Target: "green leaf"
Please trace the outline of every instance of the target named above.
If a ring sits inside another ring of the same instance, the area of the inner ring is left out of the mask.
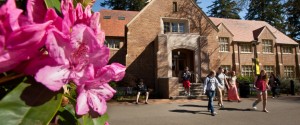
[[[32,80],[27,80],[27,78],[21,83],[14,89],[3,98],[0,102],[0,125],[42,125],[49,124],[52,119],[55,115],[59,108],[61,104],[62,98],[62,92],[53,92],[48,89],[41,84],[36,82]]]
[[[97,118],[93,118],[89,115],[88,114],[81,117],[79,120],[82,125],[104,125],[105,123],[108,119],[109,118],[107,113],[103,115],[102,116]]]
[[[61,13],[60,5],[61,6],[60,0],[44,0],[47,8],[54,8],[56,11],[57,12]]]
[[[74,109],[74,107],[70,104],[66,105],[68,106],[62,107],[60,108],[58,113],[59,119],[58,123],[61,125],[76,125],[78,124]]]

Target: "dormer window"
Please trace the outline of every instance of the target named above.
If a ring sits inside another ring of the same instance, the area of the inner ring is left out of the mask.
[[[120,16],[119,15],[118,20],[125,20],[125,17],[124,16]]]
[[[102,18],[107,19],[111,19],[111,16],[105,16]]]

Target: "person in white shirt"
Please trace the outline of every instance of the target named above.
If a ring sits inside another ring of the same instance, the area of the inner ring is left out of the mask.
[[[218,87],[217,91],[218,101],[218,105],[222,108],[224,108],[223,99],[225,89],[225,85],[227,85],[228,87],[227,77],[224,73],[223,74],[224,70],[221,66],[220,68],[219,66],[218,71],[216,75],[217,80],[220,82],[221,86]]]
[[[206,78],[204,82],[204,89],[203,89],[205,94],[207,95],[209,100],[208,103],[208,111],[210,111],[212,116],[215,116],[217,114],[214,110],[213,103],[213,99],[215,95],[216,88],[220,87],[221,86],[222,86],[216,78],[216,76],[215,78],[216,74],[215,71],[212,70]]]

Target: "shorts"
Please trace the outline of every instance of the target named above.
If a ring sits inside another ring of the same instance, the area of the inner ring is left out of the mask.
[[[261,91],[263,90],[257,90],[257,94],[262,95],[263,93],[267,94],[267,90]]]
[[[183,84],[184,88],[190,88],[190,81],[189,80],[185,80],[184,82],[183,80]]]

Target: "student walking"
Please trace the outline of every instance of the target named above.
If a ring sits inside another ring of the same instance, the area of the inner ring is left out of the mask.
[[[222,85],[218,82],[218,81],[215,76],[216,75],[215,71],[211,71],[207,77],[206,78],[204,82],[204,92],[208,97],[208,111],[210,111],[212,116],[215,116],[217,114],[214,109],[213,104],[213,99],[215,95],[216,88]]]
[[[254,88],[258,89],[257,90],[257,98],[255,102],[254,102],[252,106],[255,111],[257,109],[256,105],[262,100],[263,100],[263,112],[269,113],[268,112],[267,108],[266,110],[267,100],[267,91],[269,88],[268,83],[269,79],[268,78],[265,70],[261,70],[259,77],[258,75],[257,77],[254,84]]]
[[[227,79],[227,76],[223,73],[224,71],[225,70],[221,67],[219,67],[218,70],[216,77],[218,81],[218,82],[222,85],[218,86],[217,91],[218,101],[218,105],[222,108],[224,108],[223,99],[223,98],[225,91],[225,85],[229,86],[228,85],[226,77]]]
[[[236,79],[237,79],[235,71],[233,71],[232,70],[231,75],[228,79],[229,84],[227,85],[229,85],[228,90],[228,100],[231,101],[236,101],[240,102],[241,101],[239,96],[238,93],[236,83]]]

